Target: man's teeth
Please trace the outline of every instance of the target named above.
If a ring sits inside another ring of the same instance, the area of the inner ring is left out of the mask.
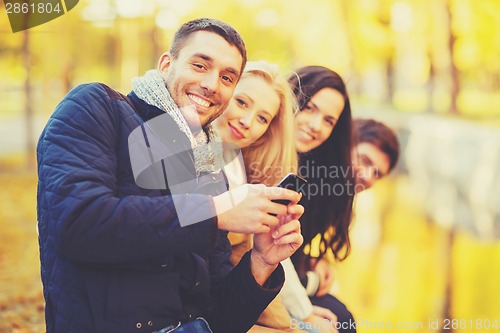
[[[210,103],[196,96],[192,95],[188,95],[189,98],[197,104],[205,107],[209,107],[210,105]]]

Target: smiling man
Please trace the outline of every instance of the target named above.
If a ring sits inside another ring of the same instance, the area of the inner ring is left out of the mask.
[[[355,143],[352,153],[353,159],[353,167],[355,172],[356,192],[360,192],[373,186],[376,182],[390,173],[396,165],[399,155],[399,145],[398,140],[394,132],[384,124],[373,119],[353,119],[353,135]]]
[[[132,80],[133,90],[127,97],[100,83],[81,85],[71,91],[57,107],[41,135],[37,149],[39,183],[37,194],[37,208],[42,279],[46,304],[47,332],[209,332],[246,332],[271,300],[277,295],[284,281],[284,273],[279,263],[293,253],[303,243],[298,220],[304,209],[298,205],[299,194],[289,190],[248,184],[227,193],[223,175],[217,172],[217,152],[208,145],[212,138],[211,123],[227,106],[246,62],[245,46],[240,36],[231,26],[214,19],[198,19],[185,24],[177,31],[170,50],[160,57],[158,68]],[[155,144],[160,144],[166,156],[180,156],[158,162],[163,174],[170,174],[163,186],[148,188],[138,186],[133,153],[153,156]],[[232,269],[227,231],[255,234],[253,249],[246,253],[239,265]],[[172,188],[184,170],[191,170],[195,178],[196,191],[174,195]],[[145,151],[135,151],[130,146],[132,133],[144,133]],[[181,224],[181,215],[187,219],[205,216],[203,220],[185,226]],[[161,141],[146,140],[146,133],[162,132]],[[162,118],[163,127],[154,128],[152,120]],[[271,200],[289,200],[293,203],[285,207]]]
[[[192,129],[209,124],[223,112],[229,102],[244,66],[243,55],[236,46],[227,47],[228,42],[215,33],[207,31],[196,31],[189,36],[189,40],[180,51],[174,49],[170,52],[164,53],[160,58],[158,67],[164,74],[172,98],[181,109],[186,120]],[[221,53],[221,49],[227,49],[227,52]]]

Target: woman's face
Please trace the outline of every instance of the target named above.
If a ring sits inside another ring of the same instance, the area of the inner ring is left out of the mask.
[[[295,117],[295,136],[296,148],[299,153],[303,153],[315,149],[328,139],[340,116],[344,107],[345,102],[342,94],[333,88],[323,88],[313,95],[309,102],[306,105]]]
[[[234,94],[228,106],[221,116],[217,119],[215,123],[221,137],[222,141],[234,143],[241,148],[247,147],[256,141],[265,133],[274,117],[277,115],[279,109],[280,101],[279,97],[270,84],[262,78],[254,76],[248,76],[241,79],[235,89]]]

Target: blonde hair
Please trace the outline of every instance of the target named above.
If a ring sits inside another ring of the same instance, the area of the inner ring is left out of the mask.
[[[243,158],[245,163],[248,183],[258,183],[270,186],[276,185],[282,177],[288,173],[297,171],[297,166],[298,160],[293,133],[294,123],[294,115],[297,109],[297,105],[295,97],[288,82],[286,77],[280,74],[277,66],[263,61],[247,63],[241,78],[242,80],[246,77],[253,76],[260,77],[270,84],[279,97],[280,103],[278,112],[271,122],[267,130],[261,137],[248,147],[242,149]]]

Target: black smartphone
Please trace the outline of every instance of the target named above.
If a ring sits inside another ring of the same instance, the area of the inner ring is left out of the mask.
[[[290,173],[289,172],[276,186],[292,190],[297,192],[302,193],[303,196],[306,195],[307,186],[307,180],[297,175]],[[282,204],[287,205],[291,202],[288,200],[271,200],[278,203]]]

